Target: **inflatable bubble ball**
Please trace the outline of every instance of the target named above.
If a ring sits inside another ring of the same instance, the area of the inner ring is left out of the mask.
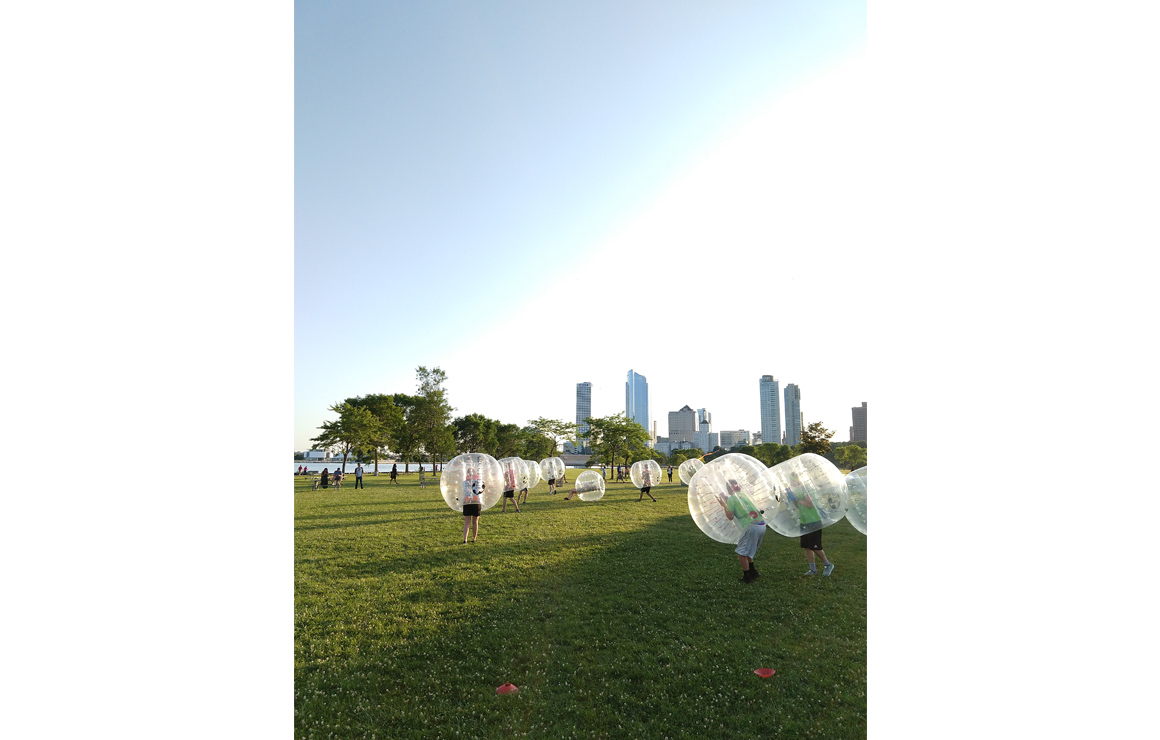
[[[580,500],[587,502],[594,502],[600,500],[605,492],[605,480],[599,472],[591,470],[585,470],[578,475],[573,488]]]
[[[846,476],[846,482],[848,494],[848,500],[845,516],[856,529],[863,534],[867,534],[867,465],[853,471]]]
[[[558,481],[563,477],[565,467],[561,458],[557,457],[543,459],[539,464],[542,476],[544,480],[555,479]]]
[[[643,460],[632,464],[630,471],[630,477],[633,484],[638,489],[647,486],[658,485],[661,481],[661,469],[656,460]]]
[[[498,502],[502,496],[504,483],[503,473],[499,462],[489,455],[478,453],[466,453],[456,457],[446,464],[440,480],[440,491],[447,505],[454,510],[462,512],[464,493],[471,490],[472,481],[478,479],[481,484],[481,511],[485,511]]]
[[[688,493],[690,514],[699,528],[715,541],[732,544],[737,543],[745,529],[752,521],[741,520],[735,510],[739,504],[745,510],[755,510],[768,525],[770,513],[778,506],[777,494],[772,485],[764,465],[750,456],[732,453],[724,455],[701,467],[690,479]],[[732,521],[727,514],[727,509],[734,514]],[[737,503],[729,500],[734,497],[738,497]]]
[[[517,457],[509,457],[498,460],[502,471],[504,479],[504,490],[521,490],[528,486],[530,476],[527,464],[521,459]]]
[[[766,523],[775,531],[785,536],[795,537],[821,529],[842,519],[847,509],[847,496],[846,479],[837,467],[821,456],[811,453],[805,453],[765,470],[771,485],[778,494],[778,503],[775,509],[766,511]]]
[[[529,476],[529,482],[528,489],[534,488],[542,479],[541,471],[539,463],[532,461],[524,460],[528,470]]]
[[[680,479],[683,484],[688,485],[694,474],[706,464],[702,460],[695,458],[691,458],[682,462],[678,468],[678,474]]]

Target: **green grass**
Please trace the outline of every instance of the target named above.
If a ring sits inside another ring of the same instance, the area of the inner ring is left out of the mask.
[[[520,514],[494,507],[481,516],[478,543],[461,545],[462,517],[444,504],[436,482],[419,489],[417,475],[400,475],[400,486],[389,485],[387,476],[366,477],[366,490],[354,490],[352,475],[341,491],[311,491],[309,478],[295,478],[295,738],[546,738],[865,737],[866,728],[866,538],[844,521],[824,530],[825,551],[837,566],[832,577],[802,576],[807,567],[797,541],[769,531],[755,560],[763,577],[743,585],[733,548],[701,534],[688,513],[686,488],[676,483],[653,487],[659,503],[637,502],[639,491],[628,484],[611,484],[602,501],[589,503],[548,496],[544,482],[532,491]],[[519,686],[519,694],[500,696],[494,690],[507,681]],[[777,670],[766,680],[751,672],[760,666]]]

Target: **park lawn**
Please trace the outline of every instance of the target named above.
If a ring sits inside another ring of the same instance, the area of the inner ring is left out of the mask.
[[[436,481],[422,489],[414,472],[391,486],[387,476],[367,477],[361,491],[349,475],[341,491],[311,491],[309,477],[295,478],[295,738],[549,738],[864,737],[866,732],[866,539],[844,520],[824,530],[825,550],[837,567],[831,577],[809,576],[797,541],[769,531],[755,561],[763,577],[744,585],[732,546],[713,541],[698,530],[688,512],[686,488],[678,482],[654,486],[655,504],[629,484],[610,484],[602,501],[589,503],[548,495],[545,482],[533,489],[521,513],[500,513],[501,502],[481,516],[478,542],[461,545],[463,517],[445,506]],[[495,688],[509,681],[519,687],[518,695],[497,695]],[[768,680],[752,673],[760,666],[777,670]]]

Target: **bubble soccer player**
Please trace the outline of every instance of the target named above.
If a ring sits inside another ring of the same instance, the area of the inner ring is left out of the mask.
[[[822,528],[800,536],[800,547],[805,550],[805,554],[808,565],[808,571],[803,575],[816,575],[815,553],[820,554],[824,563],[823,576],[830,576],[835,566],[828,559],[822,547]],[[797,495],[792,489],[786,488],[786,494],[789,504],[797,507],[802,526],[821,522],[821,517],[816,508],[812,499],[808,493]]]
[[[518,504],[515,498],[515,490],[518,484],[517,466],[514,460],[508,460],[504,466],[503,477],[504,475],[503,505],[501,509],[501,513],[506,513],[506,505],[508,500],[511,499],[517,513],[521,513]]]
[[[485,485],[481,482],[479,473],[469,470],[463,484],[463,509],[464,519],[463,544],[467,544],[467,534],[470,527],[472,537],[471,541],[475,542],[477,538],[478,523],[482,508],[481,497]]]
[[[644,466],[641,472],[642,486],[640,489],[641,493],[640,497],[638,497],[638,502],[643,501],[643,496],[647,494],[653,502],[658,501],[651,495],[652,475],[651,467]]]
[[[718,501],[722,507],[726,517],[738,527],[743,529],[741,537],[735,550],[743,572],[741,581],[748,584],[760,576],[754,564],[754,558],[765,534],[766,528],[761,512],[745,494],[741,493],[740,486],[735,480],[730,479],[727,483],[727,493],[718,494]]]

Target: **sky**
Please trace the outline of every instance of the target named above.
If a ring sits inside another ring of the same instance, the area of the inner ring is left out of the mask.
[[[853,357],[866,251],[861,234],[865,180],[862,135],[866,9],[864,2],[589,3],[354,3],[299,3],[295,31],[295,450],[308,449],[332,403],[368,393],[414,393],[416,367],[441,367],[455,415],[474,413],[520,425],[539,416],[574,421],[576,383],[593,382],[592,414],[602,416],[623,411],[626,374],[632,368],[649,381],[650,416],[665,436],[668,413],[687,405],[712,411],[715,429],[761,430],[757,380],[766,373],[801,388],[803,413],[846,440],[853,407],[871,399],[873,390]]]

